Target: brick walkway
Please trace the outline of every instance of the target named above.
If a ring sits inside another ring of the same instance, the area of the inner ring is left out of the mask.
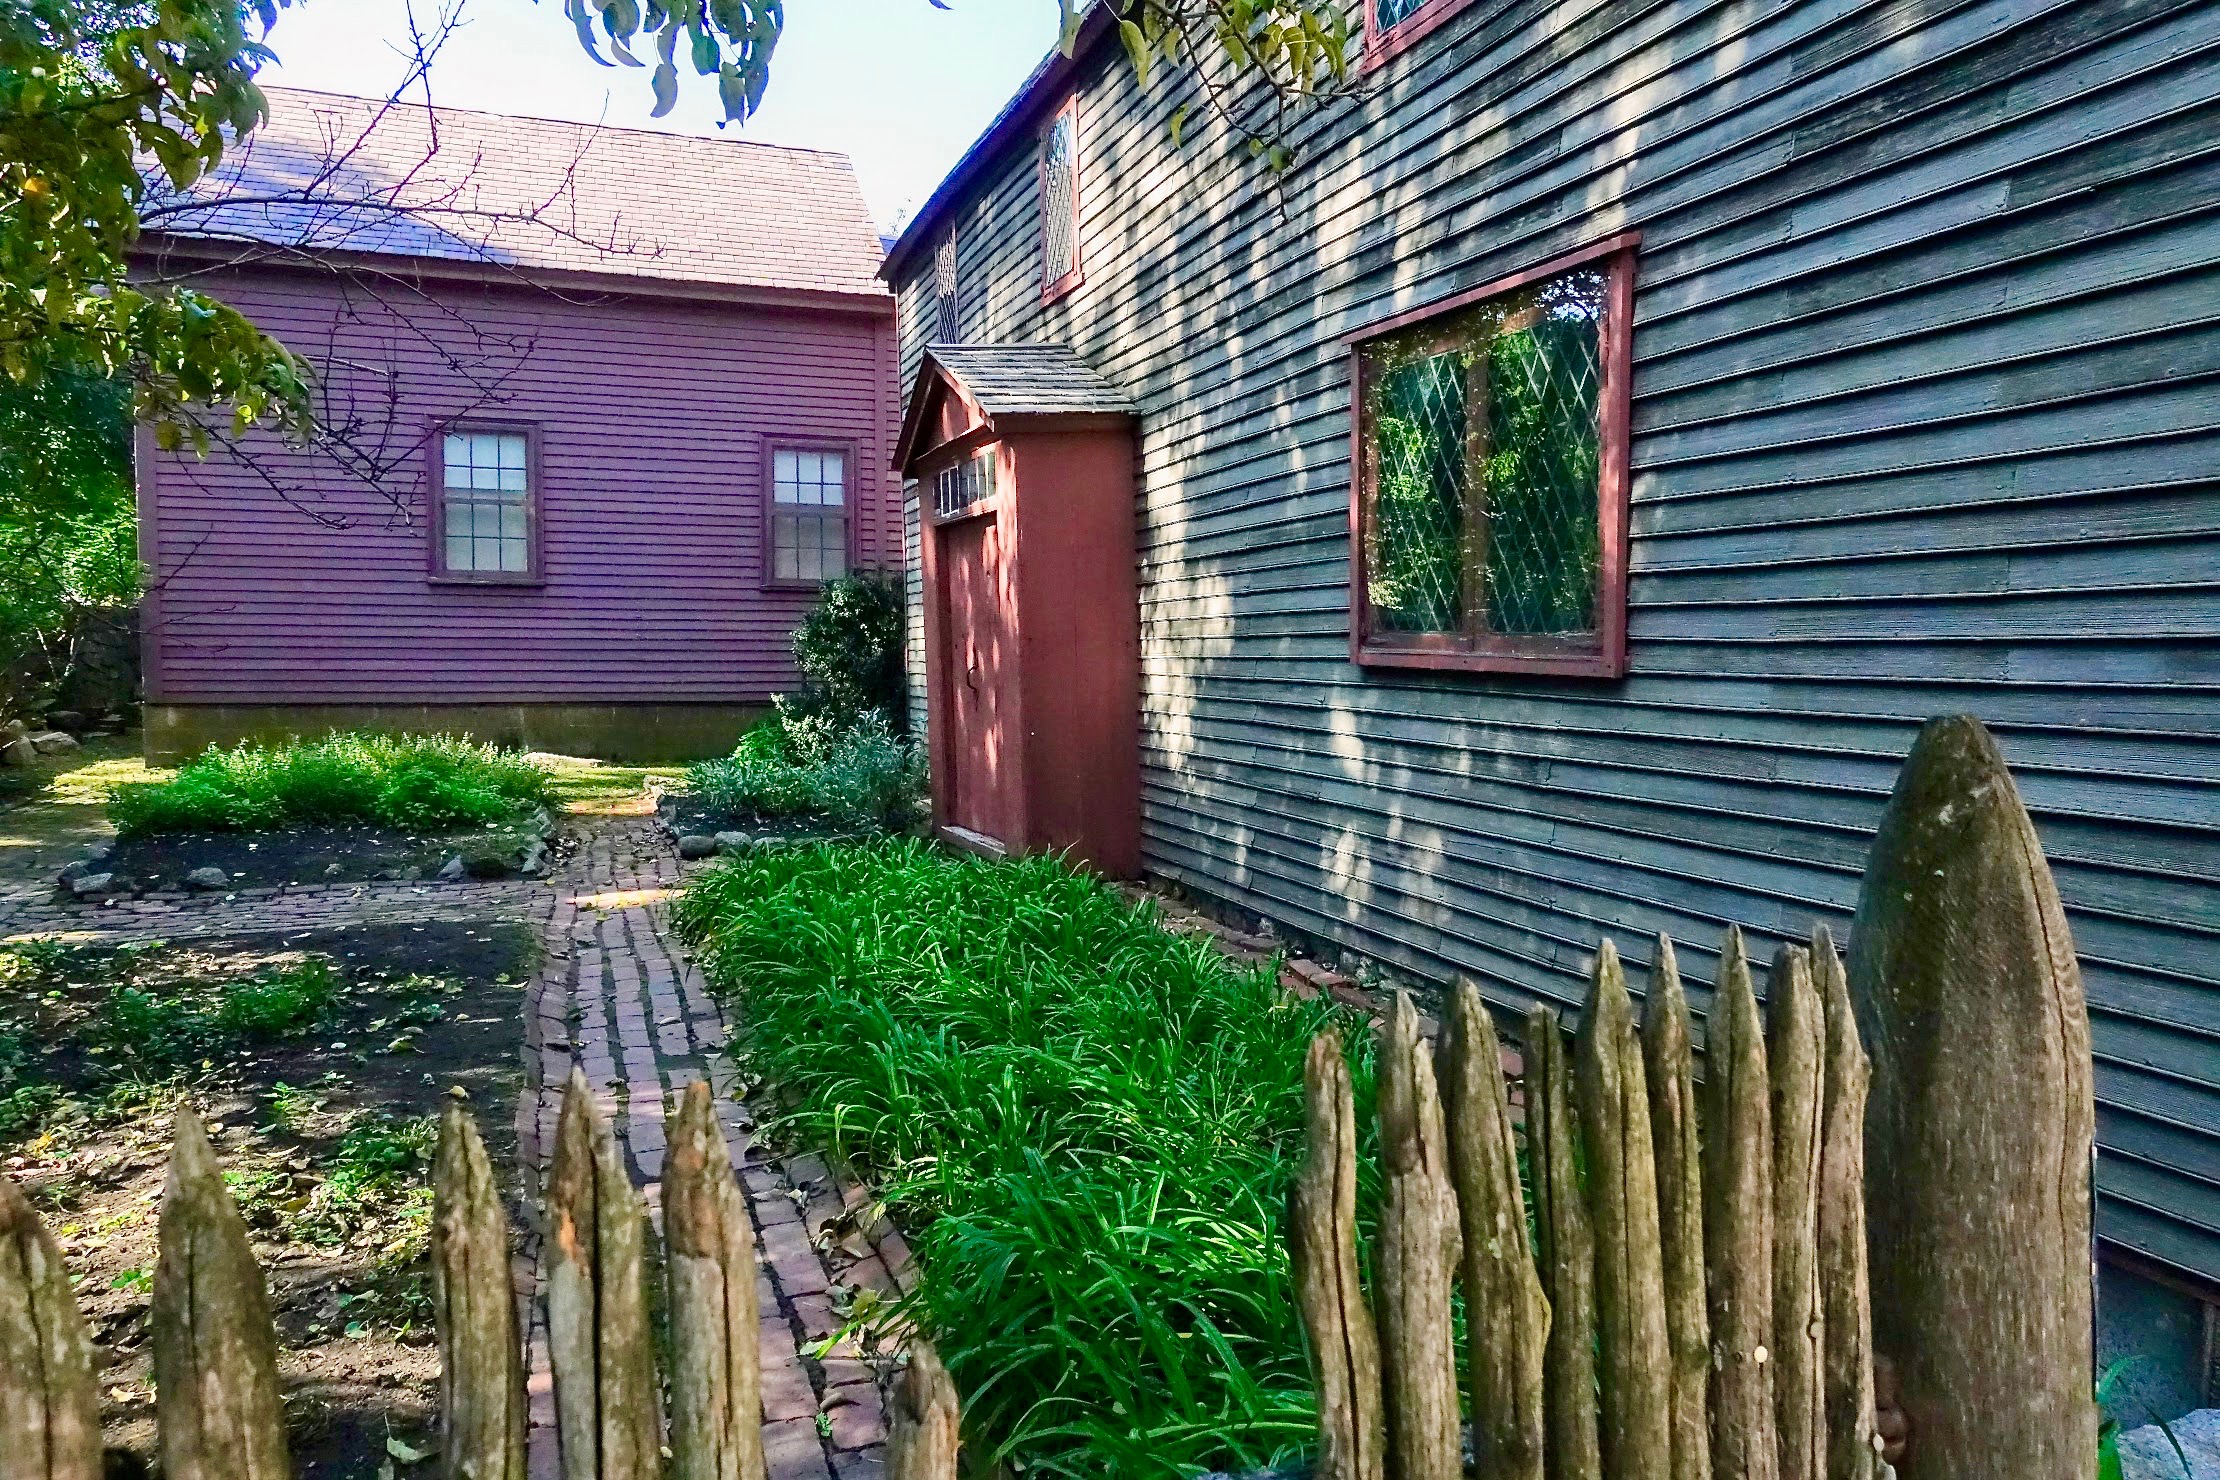
[[[824,1350],[854,1289],[893,1295],[908,1277],[908,1251],[890,1228],[858,1229],[861,1190],[841,1186],[816,1156],[776,1158],[754,1143],[752,1121],[727,1059],[725,1018],[669,930],[666,906],[684,867],[652,819],[629,817],[585,822],[585,843],[551,880],[444,884],[327,884],[202,896],[151,896],[92,907],[58,903],[51,888],[10,886],[0,893],[0,943],[40,934],[107,943],[442,920],[522,919],[537,926],[545,951],[523,1022],[525,1085],[516,1113],[520,1163],[543,1174],[561,1094],[574,1063],[582,1068],[658,1221],[665,1111],[689,1082],[709,1078],[756,1225],[759,1240],[763,1390],[770,1480],[878,1480],[884,1471],[880,1369],[848,1344]],[[551,1480],[559,1474],[552,1385],[547,1366],[536,1224],[526,1219],[527,1240],[518,1265],[519,1294],[531,1292],[531,1475]]]

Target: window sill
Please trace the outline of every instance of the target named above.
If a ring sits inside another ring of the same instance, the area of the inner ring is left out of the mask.
[[[1045,284],[1040,295],[1043,306],[1057,302],[1066,297],[1083,284],[1084,280],[1083,274],[1078,268],[1051,283]]]
[[[829,577],[822,579],[764,579],[759,588],[766,592],[785,592],[808,593],[821,592],[834,581],[843,577]]]
[[[527,573],[515,574],[466,574],[436,573],[427,577],[427,583],[434,586],[472,588],[538,589],[547,585],[544,575]]]
[[[1594,640],[1496,639],[1476,644],[1457,639],[1427,641],[1422,634],[1401,641],[1372,638],[1353,644],[1352,660],[1363,667],[1460,672],[1501,675],[1525,675],[1614,679],[1626,675],[1624,653],[1612,653]]]

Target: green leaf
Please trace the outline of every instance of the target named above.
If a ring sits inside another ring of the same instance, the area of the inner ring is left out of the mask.
[[[1140,87],[1147,88],[1153,60],[1153,49],[1140,27],[1130,20],[1121,19],[1118,23],[1119,33],[1135,69]]]
[[[1176,150],[1182,146],[1185,125],[1191,105],[1183,103],[1174,110],[1169,122],[1170,141]]]
[[[721,63],[721,53],[716,38],[705,31],[697,31],[691,39],[692,61],[698,75],[707,76],[715,75]]]
[[[660,118],[671,112],[677,101],[678,78],[676,68],[671,62],[666,61],[659,64],[655,69],[652,81],[655,103],[651,113],[652,117]]]

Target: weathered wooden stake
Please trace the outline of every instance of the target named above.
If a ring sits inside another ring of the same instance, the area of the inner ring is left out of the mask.
[[[2073,943],[2041,846],[1993,739],[1975,719],[1931,720],[1912,747],[1871,849],[1852,934],[1849,987],[1873,1070],[1866,1142],[1875,1346],[1894,1363],[1910,1435],[1903,1480],[1997,1474],[2019,1480],[2082,1480],[2089,1472],[2097,1425],[2091,1370],[2090,1164],[2094,1118],[2089,1024]]]
[[[459,1480],[525,1480],[527,1416],[519,1321],[512,1281],[509,1220],[476,1121],[458,1094],[443,1110],[433,1170],[432,1274],[435,1321],[440,1343],[444,1473]]]
[[[98,1480],[102,1473],[101,1434],[90,1343],[61,1253],[17,1185],[0,1174],[0,1480]]]
[[[200,1120],[189,1106],[181,1104],[175,1113],[172,1155],[158,1226],[159,1254],[153,1286],[150,1324],[164,1480],[288,1480],[290,1472],[276,1364],[276,1344],[263,1276]]]
[[[1378,1116],[1385,1185],[1379,1222],[1377,1291],[1390,1473],[1398,1480],[1461,1480],[1460,1414],[1455,1374],[1452,1287],[1461,1249],[1458,1206],[1448,1175],[1446,1131],[1431,1058],[1419,1036],[1416,1013],[1407,994],[1397,993],[1378,1060]]]
[[[887,1472],[889,1480],[956,1480],[960,1434],[960,1416],[957,1391],[930,1342],[915,1340],[909,1346],[905,1373],[895,1387],[889,1413]]]
[[[546,1196],[549,1343],[565,1480],[655,1480],[661,1473],[658,1391],[648,1317],[644,1252],[646,1216],[581,1072],[574,1068],[560,1114]]]
[[[1774,1327],[1773,1376],[1781,1480],[1823,1480],[1825,1468],[1824,1342],[1823,1311],[1818,1270],[1818,1209],[1825,1033],[1821,1007],[1812,983],[1809,956],[1801,946],[1782,945],[1769,975],[1767,1063],[1773,1138]]]
[[[1711,1401],[1713,1474],[1721,1480],[1777,1480],[1778,1458],[1769,1344],[1773,1339],[1772,1286],[1772,1140],[1764,1040],[1741,932],[1729,927],[1708,1026],[1704,1101],[1704,1212],[1708,1300],[1713,1351]]]
[[[1605,1472],[1616,1480],[1671,1480],[1671,1383],[1654,1155],[1644,1068],[1632,1009],[1615,946],[1606,938],[1597,951],[1588,999],[1574,1051],[1575,1097],[1588,1159],[1587,1189],[1596,1247],[1596,1298],[1600,1387],[1599,1432]]]
[[[1544,1480],[1543,1365],[1550,1315],[1532,1255],[1498,1038],[1476,986],[1465,979],[1451,993],[1437,1062],[1448,1137],[1449,1163],[1461,1216],[1464,1282],[1475,1456],[1479,1472],[1496,1480]]]
[[[1594,1240],[1579,1176],[1578,1131],[1570,1108],[1563,1040],[1555,1010],[1540,1004],[1529,1012],[1522,1043],[1530,1181],[1534,1197],[1539,1269],[1552,1314],[1545,1354],[1545,1422],[1549,1480],[1599,1480],[1602,1470],[1596,1401]]]
[[[710,1085],[698,1081],[688,1087],[673,1126],[664,1171],[664,1199],[672,1356],[670,1432],[674,1461],[671,1480],[759,1480],[765,1472],[760,1391],[759,1319],[754,1229],[732,1174],[730,1151],[716,1117]]]
[[[1705,1287],[1702,1206],[1702,1162],[1688,1003],[1671,941],[1658,935],[1649,979],[1643,1031],[1644,1059],[1655,1157],[1668,1346],[1671,1369],[1670,1412],[1673,1480],[1711,1480],[1708,1392],[1711,1358]]]
[[[1816,925],[1811,948],[1814,982],[1824,1018],[1825,1060],[1818,1208],[1818,1257],[1825,1339],[1823,1386],[1826,1426],[1827,1480],[1872,1480],[1877,1468],[1875,1401],[1864,1204],[1863,1128],[1870,1070],[1858,1038],[1845,973],[1828,930]]]
[[[1356,1125],[1351,1082],[1339,1035],[1330,1031],[1318,1034],[1310,1044],[1305,1066],[1306,1160],[1290,1192],[1290,1253],[1300,1312],[1316,1369],[1320,1430],[1318,1480],[1383,1480],[1385,1437],[1378,1334],[1361,1286],[1356,1249]]]

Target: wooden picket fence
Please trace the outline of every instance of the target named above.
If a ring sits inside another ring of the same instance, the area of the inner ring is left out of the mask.
[[[2086,1013],[2057,894],[2000,756],[1978,724],[1939,720],[1913,749],[1871,855],[1847,970],[1824,930],[1774,956],[1762,1018],[1739,931],[1726,933],[1699,1087],[1689,1012],[1670,941],[1658,940],[1639,1026],[1615,949],[1603,942],[1571,1049],[1553,1010],[1538,1007],[1523,1025],[1523,1127],[1516,1124],[1492,1018],[1469,982],[1451,992],[1438,1049],[1425,1045],[1410,1000],[1398,997],[1381,1040],[1376,1104],[1383,1190],[1367,1294],[1356,1240],[1359,1126],[1344,1045],[1321,1034],[1306,1060],[1307,1158],[1290,1196],[1289,1243],[1319,1395],[1318,1480],[1456,1480],[1466,1428],[1486,1480],[1873,1480],[1881,1473],[1873,1386],[1877,1348],[1895,1359],[1913,1437],[1904,1480],[2085,1480],[2093,1460],[2087,1171],[2093,1127]],[[574,1074],[561,1111],[544,1200],[549,1343],[564,1480],[763,1480],[755,1238],[706,1084],[684,1093],[664,1165],[663,1341],[655,1336],[647,1214],[582,1078]],[[178,1112],[150,1319],[165,1480],[284,1480],[290,1474],[266,1287],[200,1121]],[[433,1282],[442,1363],[442,1473],[457,1480],[525,1480],[524,1359],[507,1216],[475,1121],[458,1101],[444,1112],[434,1169]],[[58,1248],[14,1184],[0,1176],[0,1480],[100,1480],[102,1453],[92,1349]],[[889,1406],[888,1472],[897,1480],[954,1480],[958,1467],[958,1394],[929,1345],[915,1341]],[[1463,1286],[1467,1391],[1460,1396],[1452,1292]]]

